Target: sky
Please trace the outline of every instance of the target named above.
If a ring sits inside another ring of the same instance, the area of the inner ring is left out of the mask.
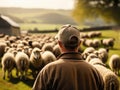
[[[74,5],[74,0],[0,0],[0,7],[15,7],[30,8],[40,8],[55,9],[73,9]]]

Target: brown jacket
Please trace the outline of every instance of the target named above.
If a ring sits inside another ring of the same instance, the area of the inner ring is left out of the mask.
[[[78,53],[64,53],[66,54],[62,54],[58,60],[54,62],[47,64],[40,72],[37,77],[32,89],[35,90],[103,90],[104,86],[103,80],[98,71],[92,66],[83,60],[82,59],[80,54]]]

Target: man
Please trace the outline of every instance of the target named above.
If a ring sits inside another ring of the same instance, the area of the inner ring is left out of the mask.
[[[104,86],[103,80],[98,71],[92,66],[83,60],[81,55],[82,54],[78,53],[78,49],[80,45],[80,34],[78,29],[77,28],[70,25],[66,25],[64,26],[63,26],[56,36],[59,45],[62,53],[59,57],[58,60],[55,61],[46,65],[40,72],[37,77],[35,82],[33,86],[33,90],[103,90]]]

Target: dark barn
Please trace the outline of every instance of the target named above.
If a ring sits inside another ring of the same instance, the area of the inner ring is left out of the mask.
[[[8,17],[3,15],[0,15],[0,34],[5,34],[9,35],[20,36],[20,26],[18,24]]]

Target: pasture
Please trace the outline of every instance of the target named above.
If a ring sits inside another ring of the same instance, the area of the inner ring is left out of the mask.
[[[30,75],[31,71],[28,72],[28,80],[27,81],[21,80],[18,79],[15,74],[15,69],[13,72],[13,76],[14,78],[10,80],[9,79],[3,80],[2,75],[3,77],[3,73],[0,66],[0,90],[31,90],[32,86],[33,86],[34,80]],[[115,38],[115,44],[113,49],[110,49],[109,54],[110,57],[112,54],[119,54],[120,56],[120,30],[106,30],[104,31],[100,31],[102,32],[102,36],[98,39],[108,38],[112,37]],[[54,26],[52,26],[50,27],[48,26],[50,25],[46,26],[43,25],[43,28],[41,29],[48,29],[46,28],[49,27],[49,28],[49,29],[53,29],[53,27],[56,27]],[[27,26],[24,26],[24,24],[22,28],[24,30],[26,30],[26,27],[28,30]],[[51,33],[51,35],[55,35],[57,33]],[[57,29],[58,28],[62,25],[58,25],[57,27],[56,25]],[[42,26],[40,27],[37,28],[41,28]],[[39,24],[38,26],[40,26]],[[120,71],[119,74],[120,75]],[[120,78],[120,76],[118,77]]]
[[[11,16],[12,16],[11,18],[17,22],[18,22],[21,28],[21,30],[32,30],[36,28],[39,30],[52,30],[60,27],[63,24],[68,22],[65,21],[69,21],[69,23],[73,23],[75,21],[71,21],[71,18],[67,18],[67,17],[71,17],[71,11],[67,10],[54,10],[38,9],[40,10],[34,9],[30,9],[14,8],[6,8],[8,9],[1,8],[0,9],[1,14],[5,14]],[[16,76],[15,72],[16,70],[13,71],[13,77],[10,81],[8,78],[5,80],[1,77],[3,77],[3,72],[0,65],[0,90],[31,90],[31,89],[33,85],[34,81],[33,77],[31,76],[31,72],[29,69],[28,76],[28,80],[21,80],[18,78]],[[110,49],[109,52],[109,58],[112,54],[116,54],[120,55],[120,30],[105,30],[100,32],[102,32],[102,36],[98,38],[100,39],[107,38],[115,38],[115,43],[114,48]],[[52,17],[60,16],[55,19],[51,19],[51,16],[49,15],[53,15]],[[55,36],[56,33],[47,33],[47,34]],[[119,80],[120,78],[120,70],[119,72]],[[46,23],[42,23],[46,21],[49,21]],[[83,46],[81,46],[81,48],[86,48]],[[80,28],[84,27],[85,26],[80,26]],[[44,18],[46,19],[48,20],[44,20]],[[48,24],[51,23],[53,24]],[[58,23],[60,24],[55,24]],[[61,21],[62,19],[62,23]],[[14,19],[13,17],[14,16]]]
[[[53,29],[58,28],[62,25],[58,24],[37,24],[27,23],[23,23],[25,24],[20,24],[21,30],[34,30],[36,28],[40,30],[55,30]]]

